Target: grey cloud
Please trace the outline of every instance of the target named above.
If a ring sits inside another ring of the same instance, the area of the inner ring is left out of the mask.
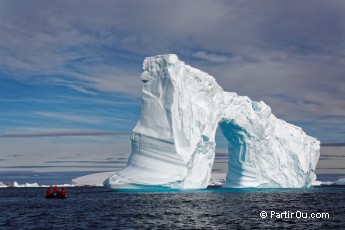
[[[112,135],[130,135],[132,131],[57,131],[55,132],[46,132],[26,133],[20,133],[4,134],[0,134],[0,138],[16,138],[35,137],[48,137],[67,136],[93,136]]]
[[[48,164],[53,163],[82,163],[99,164],[123,164],[128,162],[122,161],[113,161],[115,160],[109,161],[85,161],[81,160],[83,161],[47,161],[43,163],[50,163]]]
[[[64,157],[56,157],[56,159],[74,159],[77,157],[75,156],[69,156],[71,157],[66,156]]]
[[[94,123],[100,123],[102,122],[100,118],[96,117],[88,116],[75,115],[68,113],[54,112],[56,113],[48,112],[36,112],[36,116],[37,115],[45,117],[52,118],[60,120],[70,121],[75,122]]]
[[[9,155],[9,157],[15,157],[13,158],[19,157],[24,155],[17,154],[13,154],[15,155]]]
[[[194,53],[193,52],[192,56],[197,58],[205,60],[210,62],[219,63],[230,61],[228,57],[224,55],[218,54],[209,53],[205,51],[199,51]]]
[[[228,164],[228,162],[226,161],[217,161],[217,160],[216,158],[214,163],[224,164]]]
[[[267,3],[248,1],[198,1],[198,3],[187,1],[176,1],[172,2],[164,1],[104,1],[102,5],[91,1],[63,1],[46,3],[46,1],[28,1],[22,4],[9,3],[2,3],[2,16],[7,25],[11,25],[14,30],[5,34],[10,34],[20,30],[23,36],[34,35],[28,42],[32,42],[34,47],[40,44],[45,47],[54,47],[58,45],[64,47],[80,47],[78,54],[69,54],[73,58],[93,56],[81,45],[88,44],[95,44],[120,48],[131,51],[135,54],[148,55],[173,51],[194,46],[217,52],[234,52],[253,57],[270,54],[272,50],[282,50],[287,54],[296,51],[301,51],[300,46],[304,46],[333,47],[333,51],[339,49],[339,45],[345,46],[342,39],[343,33],[343,15],[344,5],[342,1],[325,2],[321,1],[306,2],[296,1],[266,1]],[[12,36],[9,36],[8,42],[23,45],[19,39],[11,40]],[[39,3],[40,7],[35,4]]]
[[[2,168],[19,169],[31,169],[38,168],[36,169],[49,168],[110,168],[112,169],[117,167],[109,166],[104,166],[82,165],[61,165],[63,166],[55,165],[50,166],[36,165],[32,165],[28,166],[2,166]]]
[[[228,153],[226,152],[217,152],[214,154],[218,157],[228,157]]]
[[[341,157],[339,158],[344,157],[345,157],[345,155],[338,155],[326,154],[322,154],[321,157],[331,157],[329,158],[337,157]]]
[[[327,147],[325,146],[330,147],[344,147],[345,146],[345,142],[339,142],[335,143],[321,143],[321,146]]]
[[[212,169],[212,172],[222,172],[222,170],[218,169]]]
[[[341,168],[337,167],[336,168],[328,167],[319,167],[321,168],[318,167],[317,169],[345,169],[345,168]]]
[[[322,157],[321,155],[319,159],[320,161],[325,160],[334,160],[334,158],[339,158],[337,159],[341,158],[345,158],[345,156],[331,155],[322,155]]]
[[[332,158],[326,157],[320,157],[319,159],[320,161],[325,160],[332,160]]]
[[[63,1],[47,3],[43,1],[27,2],[22,4],[2,3],[2,15],[5,26],[14,29],[1,34],[9,38],[3,40],[13,53],[20,52],[20,56],[26,59],[25,63],[30,66],[30,62],[32,54],[29,49],[46,53],[47,57],[40,55],[33,56],[44,60],[37,61],[43,66],[59,66],[71,60],[81,58],[88,60],[95,54],[91,54],[93,45],[108,46],[126,50],[134,54],[130,59],[141,62],[143,56],[171,52],[180,52],[184,49],[192,49],[196,46],[211,52],[225,52],[236,53],[241,60],[245,57],[262,62],[268,59],[288,61],[292,58],[291,53],[308,57],[310,53],[321,52],[323,58],[339,56],[344,43],[343,15],[344,5],[342,1],[325,2],[321,1],[306,2],[296,1],[266,1],[267,3],[248,1],[200,1],[196,2],[176,1],[172,2],[162,1],[104,1],[102,5],[91,1]],[[104,89],[109,86],[103,82],[109,82],[106,78],[90,76],[92,86]],[[225,60],[225,58],[214,57],[204,51],[198,51],[194,53],[210,60]],[[69,51],[69,47],[77,48],[78,52],[67,51],[62,53],[51,49],[65,49]],[[15,63],[14,68],[20,68],[20,63]],[[92,45],[88,50],[84,44]],[[310,50],[305,50],[309,47],[317,47]],[[113,91],[121,88],[108,88]],[[92,58],[101,59],[102,55]],[[127,76],[127,71],[120,70]],[[21,40],[24,36],[31,38]],[[118,72],[112,68],[113,74]],[[332,52],[328,57],[326,52]],[[129,58],[122,54],[123,58]],[[134,78],[129,79],[135,82]]]

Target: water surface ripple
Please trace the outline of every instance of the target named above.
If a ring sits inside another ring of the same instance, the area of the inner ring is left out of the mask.
[[[0,189],[0,229],[45,229],[53,227],[58,227],[66,229],[203,229],[273,228],[315,229],[336,228],[345,228],[344,216],[345,212],[345,187],[339,187],[299,189],[241,190],[207,189],[202,191],[186,192],[114,192],[101,187],[81,187],[77,188],[68,188],[68,198],[64,200],[60,199],[44,199],[45,188],[10,188]],[[312,219],[296,218],[270,218],[270,210],[279,213],[286,211],[293,212],[300,211],[304,213],[329,213],[329,218]],[[266,211],[269,216],[263,219],[259,216],[261,211]]]

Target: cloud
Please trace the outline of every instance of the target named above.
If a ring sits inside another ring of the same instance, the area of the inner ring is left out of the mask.
[[[103,166],[95,165],[47,165],[49,166],[41,165],[32,165],[28,166],[23,165],[25,166],[2,166],[2,168],[7,169],[53,169],[58,168],[62,169],[69,168],[78,169],[82,171],[83,170],[92,168],[100,170],[101,169],[118,169],[122,167],[117,167],[110,165],[101,165]]]
[[[35,3],[32,2],[26,6],[31,10],[26,10],[21,7],[10,4],[1,4],[0,26],[2,32],[0,36],[0,47],[2,51],[0,55],[2,62],[0,66],[0,71],[15,78],[23,79],[30,78],[40,82],[45,82],[49,84],[65,85],[77,91],[92,95],[96,95],[97,91],[114,92],[124,93],[130,95],[139,95],[141,84],[137,73],[134,75],[132,71],[118,65],[117,60],[124,58],[114,49],[112,53],[106,50],[109,49],[107,38],[103,38],[103,35],[95,33],[98,29],[91,26],[85,26],[85,20],[89,17],[85,14],[75,17],[74,12],[79,9],[71,6],[72,11],[64,9],[58,4],[51,6],[42,2],[42,6],[46,11],[38,13]],[[103,57],[104,54],[115,56],[114,62],[107,57]],[[118,82],[127,82],[126,87],[118,87]],[[13,17],[7,10],[18,13],[19,17]],[[60,18],[60,9],[65,12],[66,18]],[[113,25],[103,24],[105,31]],[[74,26],[77,21],[81,22],[80,26]],[[27,24],[27,20],[32,21]]]
[[[46,132],[26,133],[16,133],[0,134],[0,138],[15,138],[36,137],[51,137],[70,136],[94,136],[115,135],[130,135],[132,131],[107,131],[101,130],[99,131],[95,130],[83,131],[85,130],[81,130],[79,131],[64,131]]]
[[[43,76],[57,75],[71,88],[84,93],[95,94],[95,90],[105,92],[115,92],[139,96],[141,84],[139,80],[140,68],[144,56],[171,52],[183,55],[184,51],[198,50],[191,55],[203,60],[224,65],[215,70],[206,66],[205,70],[218,73],[223,69],[229,71],[213,75],[222,81],[223,75],[235,75],[256,78],[250,80],[260,84],[263,76],[275,74],[287,78],[294,76],[306,81],[303,75],[305,71],[319,69],[328,72],[327,77],[335,80],[336,75],[341,76],[340,72],[331,70],[336,67],[343,67],[344,57],[341,51],[344,47],[344,4],[340,1],[327,2],[322,1],[304,2],[299,1],[281,2],[267,1],[267,4],[250,1],[210,1],[202,0],[197,3],[182,1],[167,2],[153,1],[125,1],[104,1],[104,4],[96,4],[92,1],[61,1],[57,3],[41,1],[28,1],[22,4],[7,2],[1,3],[0,46],[3,51],[1,56],[3,71],[22,72]],[[325,76],[309,71],[308,76],[319,78],[313,83],[324,81]],[[221,53],[232,53],[236,57],[229,62],[229,57]],[[248,84],[235,85],[240,92]],[[267,95],[268,90],[257,88],[258,92]],[[291,85],[297,89],[302,89],[297,82]],[[270,85],[280,84],[281,77]],[[65,76],[71,79],[66,81]]]
[[[208,53],[205,51],[200,51],[193,53],[192,56],[198,58],[211,62],[218,63],[226,62],[230,59],[227,56],[223,55]]]
[[[47,161],[44,163],[50,163],[48,164],[55,163],[80,163],[97,164],[125,164],[128,162],[126,161],[116,161],[112,160],[106,161],[89,161],[83,160],[81,161]]]
[[[97,117],[85,116],[80,115],[68,114],[60,112],[54,112],[56,113],[48,112],[38,112],[36,113],[39,117],[40,116],[62,120],[74,122],[94,123],[101,123],[102,121],[101,119]]]
[[[91,68],[89,67],[83,67],[83,73],[76,77],[84,82],[79,86],[83,90],[87,89],[91,89],[96,90],[102,92],[108,92],[112,93],[115,92],[120,93],[125,95],[136,96],[140,95],[142,85],[140,79],[139,81],[140,72],[134,72],[136,71],[122,69],[114,66],[108,66],[101,64],[103,65],[98,65]]]
[[[345,147],[345,142],[339,142],[335,143],[321,143],[321,146],[328,147]]]
[[[345,168],[340,167],[340,168],[324,167],[321,167],[317,169],[345,169]]]
[[[102,140],[94,141],[83,139],[89,136],[84,136],[71,138],[71,136],[53,136],[49,138],[42,137],[28,138],[0,138],[0,153],[6,161],[2,161],[0,168],[1,173],[5,171],[11,171],[13,165],[16,171],[17,170],[23,171],[24,168],[16,168],[16,166],[31,167],[31,171],[44,172],[52,172],[65,171],[66,168],[55,167],[51,168],[47,161],[57,161],[65,159],[72,161],[81,161],[100,162],[107,158],[114,158],[110,161],[108,166],[119,167],[119,164],[112,164],[112,162],[123,161],[117,158],[124,158],[128,159],[130,152],[130,139],[128,135],[126,138],[118,138],[118,135],[112,136],[106,135],[108,136],[97,136]],[[100,171],[104,170],[101,164],[89,164],[85,162],[80,164],[87,166],[89,165]],[[70,167],[70,170],[75,171],[88,171],[87,168],[79,167]],[[62,166],[67,166],[72,164],[61,163]],[[21,155],[14,158],[8,155]],[[32,166],[46,166],[44,167],[32,167]],[[6,165],[6,168],[1,167]]]

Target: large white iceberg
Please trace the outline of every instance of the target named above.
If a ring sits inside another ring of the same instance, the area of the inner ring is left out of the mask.
[[[245,96],[241,96],[231,92],[224,92],[213,77],[180,61],[176,55],[172,54],[147,57],[144,61],[141,79],[143,83],[142,92],[142,108],[140,118],[132,134],[132,151],[126,167],[107,179],[104,183],[106,187],[114,189],[129,188],[144,188],[148,186],[154,186],[181,189],[193,189],[206,188],[209,182],[215,155],[215,135],[218,125],[229,143],[228,148],[229,154],[228,171],[224,187],[310,187],[316,178],[315,169],[320,153],[320,144],[318,140],[305,134],[302,129],[277,118],[271,113],[270,107],[263,102],[256,102]]]

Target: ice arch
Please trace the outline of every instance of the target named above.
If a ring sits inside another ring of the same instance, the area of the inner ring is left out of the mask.
[[[316,178],[314,171],[319,157],[319,141],[305,134],[301,128],[294,126],[276,118],[271,112],[271,108],[263,102],[252,101],[247,97],[224,91],[217,83],[213,77],[180,61],[176,55],[160,55],[153,57],[148,57],[144,61],[141,79],[143,83],[142,94],[142,108],[140,118],[133,130],[132,140],[132,152],[126,167],[109,178],[104,182],[105,186],[113,189],[128,188],[144,188],[148,186],[154,186],[183,189],[206,188],[210,179],[215,153],[215,134],[218,124],[229,143],[229,165],[225,187],[309,187]]]

